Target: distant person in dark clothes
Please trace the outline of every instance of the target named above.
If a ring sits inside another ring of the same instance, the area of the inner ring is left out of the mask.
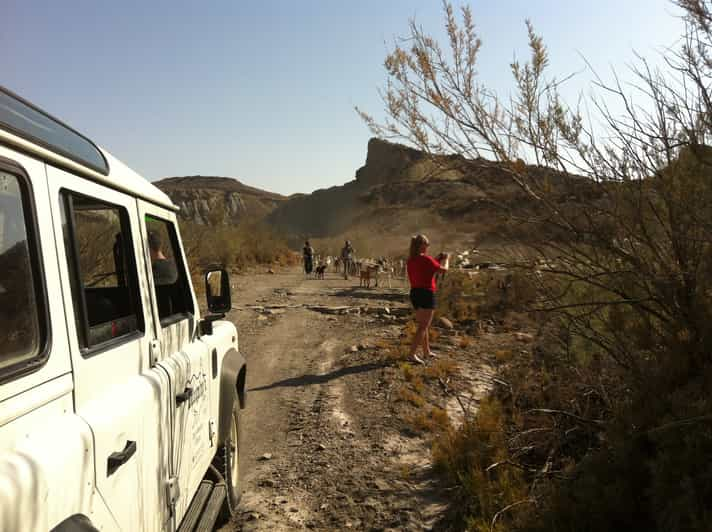
[[[418,347],[422,346],[424,356],[436,356],[430,349],[429,340],[429,328],[433,318],[435,303],[436,282],[435,277],[437,273],[446,272],[449,267],[449,258],[448,254],[442,254],[442,262],[426,254],[429,244],[427,237],[421,233],[411,238],[409,257],[406,267],[411,288],[410,297],[414,308],[417,325],[417,329],[411,346],[410,355],[416,362],[423,364],[424,362],[417,354]]]
[[[303,249],[303,253],[304,269],[307,276],[311,274],[313,270],[313,265],[314,249],[310,245],[309,241],[306,241]]]
[[[355,251],[349,240],[346,240],[340,254],[344,269],[344,279],[348,279],[349,270],[353,268],[353,264],[355,253]]]
[[[162,243],[160,235],[155,231],[148,231],[148,241],[154,281],[155,285],[161,286],[174,284],[177,280],[178,274],[174,262],[165,256],[162,249]]]

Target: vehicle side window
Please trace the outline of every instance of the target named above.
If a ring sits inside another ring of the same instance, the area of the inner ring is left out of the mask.
[[[151,216],[146,216],[147,243],[151,261],[151,265],[159,316],[162,325],[165,326],[193,313],[193,302],[185,268],[182,261],[174,224]]]
[[[120,338],[124,338],[144,329],[141,309],[128,213],[125,208],[81,195],[64,191],[63,196],[62,220],[70,274],[79,342],[83,350],[88,351]]]
[[[45,305],[38,262],[36,243],[34,237],[29,195],[24,179],[0,169],[0,378],[5,377],[14,370],[23,368],[37,360],[43,350],[47,336],[46,331]]]

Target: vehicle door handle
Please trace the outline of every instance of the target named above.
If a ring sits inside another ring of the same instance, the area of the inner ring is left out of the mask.
[[[107,464],[107,477],[113,474],[120,466],[124,464],[135,454],[137,447],[136,441],[127,440],[125,447],[122,451],[114,452],[108,457]]]
[[[176,395],[176,405],[179,406],[190,399],[193,393],[193,388],[187,386],[183,392]]]

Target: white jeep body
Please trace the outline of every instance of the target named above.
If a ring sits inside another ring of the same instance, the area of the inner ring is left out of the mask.
[[[84,145],[74,153],[74,146],[76,133],[57,121],[59,133],[68,135],[66,151],[25,134],[19,125],[3,123],[0,111],[0,308],[0,364],[0,532],[48,531],[73,519],[88,526],[76,530],[176,531],[227,433],[234,400],[244,404],[245,362],[239,353],[236,328],[228,321],[215,321],[203,331],[199,308],[179,234],[175,207],[166,195],[104,151],[96,149],[107,165],[98,169],[81,159]],[[176,270],[175,280],[161,294],[147,237],[151,223],[166,231],[168,252]],[[121,231],[79,241],[80,223],[92,228],[115,222]],[[28,129],[36,112],[55,120],[0,87],[0,96],[28,106]],[[91,246],[114,250],[114,257],[92,261]],[[24,250],[28,260],[16,268],[3,269],[4,262],[11,262]],[[32,279],[24,292],[17,287],[26,278]],[[18,328],[15,316],[30,316]],[[92,271],[101,264],[108,272]]]

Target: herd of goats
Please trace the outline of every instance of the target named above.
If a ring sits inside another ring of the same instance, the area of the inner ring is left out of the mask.
[[[406,260],[402,258],[395,259],[384,257],[377,258],[345,259],[341,257],[329,255],[325,256],[315,255],[314,260],[316,267],[311,273],[307,273],[307,277],[312,277],[316,279],[324,279],[326,272],[331,272],[342,275],[347,279],[351,277],[359,277],[361,287],[370,287],[372,281],[377,288],[380,281],[391,288],[391,279],[404,279],[406,275]],[[496,268],[498,266],[490,263],[478,263],[473,260],[478,251],[473,249],[451,255],[451,266],[460,269],[473,269]]]

